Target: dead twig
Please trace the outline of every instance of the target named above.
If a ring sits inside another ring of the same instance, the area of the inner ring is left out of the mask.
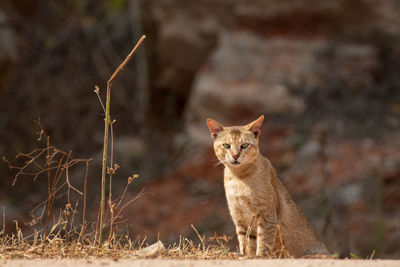
[[[85,219],[86,213],[86,205],[87,187],[88,169],[89,162],[87,160],[86,162],[86,168],[84,180],[83,200],[83,204],[82,219],[82,224],[80,233],[78,238],[78,242],[79,244],[82,237],[83,237],[86,225],[86,217]]]
[[[147,36],[143,35],[136,45],[124,60],[115,71],[107,82],[106,102],[105,111],[105,124],[103,150],[102,167],[101,190],[100,214],[99,237],[99,244],[101,244],[103,227],[104,227],[105,202],[105,185],[106,181],[105,181],[107,161],[107,157],[109,137],[108,135],[109,131],[109,126],[111,121],[110,116],[110,98],[111,88],[112,82],[121,70],[124,68],[136,51],[137,49],[146,37]]]
[[[198,237],[201,242],[203,251],[207,250],[206,249],[205,245],[204,236],[203,237],[201,236],[200,235],[198,231],[194,226],[195,225],[191,224],[192,229],[194,230]]]

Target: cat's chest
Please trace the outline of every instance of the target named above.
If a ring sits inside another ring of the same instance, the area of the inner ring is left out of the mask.
[[[256,186],[254,186],[250,183],[244,183],[243,181],[232,179],[226,179],[225,184],[225,189],[228,202],[229,206],[230,206],[244,210],[253,210],[257,206],[261,204],[262,200],[259,195],[259,193]]]
[[[227,196],[238,198],[242,197],[244,198],[248,198],[254,195],[254,190],[252,187],[245,183],[239,180],[235,179],[225,179],[225,184],[224,182],[225,189]]]

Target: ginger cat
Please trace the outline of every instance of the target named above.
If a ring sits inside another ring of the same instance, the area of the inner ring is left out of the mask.
[[[251,256],[259,256],[272,255],[274,250],[279,249],[276,241],[278,224],[284,247],[293,257],[321,254],[329,255],[327,248],[319,239],[313,228],[300,209],[292,199],[284,186],[278,178],[276,173],[269,160],[261,155],[258,148],[260,129],[265,116],[261,116],[256,120],[245,126],[224,127],[213,119],[207,119],[207,124],[214,141],[214,150],[219,161],[224,164],[224,185],[228,204],[238,237],[240,254]]]

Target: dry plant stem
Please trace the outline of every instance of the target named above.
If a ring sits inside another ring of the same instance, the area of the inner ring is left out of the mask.
[[[120,216],[124,209],[134,202],[134,201],[140,197],[145,193],[145,189],[143,188],[136,197],[135,197],[129,201],[118,210],[117,214],[114,218],[112,223],[116,224],[115,223],[115,220]]]
[[[115,78],[120,71],[124,68],[136,51],[141,44],[147,36],[143,35],[142,36],[136,45],[125,59],[116,70],[108,81],[108,83],[111,83]]]
[[[369,260],[372,260],[374,257],[376,251],[374,250],[376,249],[374,249],[369,257]]]
[[[201,237],[198,231],[194,226],[192,223],[191,226],[197,235],[199,239],[201,242],[203,251],[207,250],[206,249],[205,246],[204,237]]]
[[[86,169],[84,181],[83,199],[83,203],[82,220],[82,224],[80,233],[78,239],[78,243],[79,243],[81,239],[84,234],[85,229],[86,225],[86,217],[85,219],[86,213],[86,198],[87,186],[88,170],[88,166],[89,162],[87,160],[86,162]]]
[[[109,112],[110,108],[110,84],[108,84],[107,89],[106,104],[105,125],[104,141],[102,167],[101,191],[100,213],[99,238],[99,245],[101,244],[102,240],[102,235],[103,225],[105,206],[105,188],[106,178],[105,180],[106,172],[106,166],[108,147],[108,135],[110,116]]]
[[[105,200],[106,166],[107,161],[108,143],[108,133],[110,122],[110,94],[112,82],[120,71],[123,69],[135,52],[145,38],[145,35],[143,35],[136,45],[126,58],[113,74],[107,83],[106,103],[105,124],[103,151],[102,169],[101,188],[100,216],[99,235],[99,246],[102,242],[102,233],[104,225]]]
[[[118,208],[119,208],[119,207],[121,204],[127,191],[127,189],[130,184],[129,182],[128,182],[124,189],[124,190],[117,205],[114,207]]]
[[[101,207],[99,204],[98,210],[95,227],[94,239],[93,240],[95,246],[96,244],[96,243],[98,240],[97,236],[99,231],[99,225],[100,217],[101,211],[100,213]],[[99,244],[98,244],[99,246],[101,245]]]
[[[48,180],[48,193],[50,199],[50,189],[51,185],[50,176],[50,153],[49,149],[50,145],[50,138],[51,137],[47,136],[47,154],[46,158],[48,170],[47,172]],[[47,233],[49,220],[50,214],[50,201],[48,201],[46,221],[45,225],[43,241],[42,252],[44,251],[45,242]]]
[[[91,159],[72,159],[71,152],[67,153],[56,148],[50,144],[50,138],[44,131],[40,124],[40,121],[36,121],[41,130],[39,136],[38,141],[40,141],[41,137],[45,137],[45,147],[43,148],[36,149],[29,153],[19,153],[16,157],[25,160],[24,166],[14,166],[8,161],[4,159],[11,169],[19,170],[18,171],[14,178],[13,185],[17,181],[18,177],[23,175],[32,176],[34,181],[39,175],[47,173],[48,194],[47,199],[35,207],[30,213],[32,220],[27,223],[31,226],[36,224],[45,217],[45,225],[41,231],[37,232],[37,234],[42,233],[39,241],[44,246],[41,246],[42,251],[46,244],[50,244],[50,240],[49,237],[55,229],[53,225],[49,233],[51,215],[55,200],[67,195],[68,203],[70,203],[70,192],[75,192],[82,196],[82,193],[78,190],[70,183],[68,170],[77,163],[84,162],[88,163]],[[70,231],[75,230],[73,225],[74,213],[72,217],[65,217],[68,219],[63,221],[63,228],[65,229],[69,219]],[[34,215],[37,209],[42,209],[39,216]],[[67,185],[67,190],[58,195],[57,194]],[[59,182],[65,174],[65,182]],[[68,213],[70,208],[66,208]],[[69,233],[65,234],[68,238]],[[4,223],[2,227],[6,227]],[[71,207],[69,205],[65,207]]]
[[[113,219],[114,211],[112,201],[112,180],[113,172],[114,171],[110,170],[109,175],[109,200],[110,218],[110,224],[108,240],[109,244],[111,239],[113,231]],[[115,121],[115,120],[110,123],[111,144],[110,166],[110,169],[114,169],[113,162],[113,152],[114,144],[113,139],[114,141],[113,132],[113,125]]]
[[[2,232],[4,236],[5,234],[5,208],[3,205],[3,225]]]
[[[71,189],[78,193],[78,194],[82,196],[84,194],[78,190],[78,189],[71,185],[70,181],[69,180],[69,175],[68,171],[69,167],[67,163],[65,166],[66,170],[66,183],[68,186],[68,194]],[[70,155],[72,152],[73,151],[70,151]],[[70,200],[67,201],[70,202]]]
[[[56,172],[54,175],[49,194],[48,205],[47,212],[45,229],[43,241],[42,251],[44,251],[44,249],[47,237],[47,233],[49,221],[49,219],[52,207],[54,203],[55,197],[56,197],[57,185],[70,158],[71,154],[71,152],[69,152],[65,160],[64,165],[63,162],[65,157],[64,153],[59,161]],[[49,144],[49,137],[48,139],[48,146]]]

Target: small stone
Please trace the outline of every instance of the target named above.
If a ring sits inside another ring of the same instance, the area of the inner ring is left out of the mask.
[[[138,256],[143,257],[154,257],[159,255],[165,251],[166,251],[164,244],[160,241],[157,242],[145,248],[139,250],[138,252]]]

